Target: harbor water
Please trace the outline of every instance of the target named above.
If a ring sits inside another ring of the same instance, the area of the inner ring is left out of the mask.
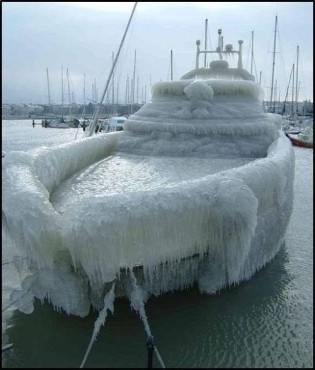
[[[203,295],[195,288],[180,292],[169,293],[157,298],[152,296],[145,305],[146,314],[156,345],[166,367],[181,368],[244,367],[267,368],[313,368],[313,149],[294,147],[295,157],[295,170],[293,211],[287,230],[284,244],[274,259],[248,281],[221,291],[215,295]],[[7,263],[14,254],[13,248],[3,237],[2,268],[2,346],[12,343],[12,348],[2,352],[2,366],[9,368],[56,368],[79,367],[87,350],[98,314],[94,311],[84,318],[69,316],[62,312],[55,311],[51,305],[36,300],[34,312],[25,315],[12,306],[6,309],[10,303],[9,297],[12,290],[20,288],[21,277],[14,263]],[[127,299],[115,299],[113,314],[109,313],[104,327],[102,326],[85,364],[89,368],[147,368],[146,331],[138,313],[133,311]],[[31,120],[2,120],[2,151],[7,152],[19,150],[24,151],[41,146],[49,146],[81,138],[83,134],[82,129],[65,129],[43,128],[40,123],[33,128]],[[153,367],[161,367],[160,363],[154,353]]]

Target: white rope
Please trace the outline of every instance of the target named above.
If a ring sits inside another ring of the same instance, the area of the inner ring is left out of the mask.
[[[154,345],[154,349],[158,359],[162,368],[166,368],[162,359],[155,344]]]
[[[132,306],[133,307],[137,310],[144,324],[144,327],[147,334],[148,338],[153,337],[147,318],[144,307],[144,301],[138,302],[136,303],[139,303],[139,308],[138,310],[134,307],[132,297],[130,297]],[[132,283],[133,289],[136,293],[136,291],[141,292],[141,291],[137,284],[136,278],[131,268],[130,272]],[[155,344],[154,345],[153,343],[155,352],[162,368],[166,368],[160,354]]]
[[[88,347],[82,362],[79,368],[83,368],[91,349],[94,342],[95,342],[96,338],[101,326],[105,324],[105,320],[107,315],[107,310],[109,309],[112,313],[113,311],[113,304],[115,297],[114,291],[115,287],[115,280],[110,291],[105,295],[104,300],[104,306],[102,310],[101,310],[97,319],[94,325],[94,328],[92,336]]]

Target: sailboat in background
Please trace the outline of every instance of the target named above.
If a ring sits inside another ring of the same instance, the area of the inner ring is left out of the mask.
[[[115,74],[113,69],[112,82],[112,112],[108,118],[102,120],[98,119],[98,124],[99,130],[105,132],[105,133],[119,131],[123,131],[125,122],[127,121],[127,117],[123,116],[118,116],[117,113],[116,105],[118,102],[118,92],[116,96],[116,102],[115,99],[115,77],[114,79]],[[135,85],[133,81],[132,93],[132,97],[131,112],[133,111],[134,101],[134,87]],[[135,50],[134,73],[135,77],[136,54]],[[115,60],[113,51],[112,57],[112,61],[113,65]]]
[[[70,85],[68,68],[67,71],[68,86],[69,106],[69,115],[67,116],[63,115],[59,116],[53,116],[51,100],[50,99],[50,88],[48,68],[47,69],[47,78],[48,92],[49,108],[51,117],[48,119],[44,119],[42,122],[42,126],[46,128],[60,128],[64,129],[71,128],[75,128],[79,126],[79,120],[72,115],[71,112],[70,86]],[[62,106],[63,104],[63,96],[64,98],[63,91],[63,66],[62,69]]]
[[[291,76],[293,76],[292,81],[292,95],[291,110],[291,114],[284,117],[282,129],[286,135],[290,140],[294,146],[309,148],[313,148],[313,117],[306,117],[302,115],[299,115],[298,98],[300,86],[300,83],[298,79],[299,63],[299,46],[297,46],[296,74],[296,78],[295,89],[294,88],[294,69],[295,65],[293,63],[289,80],[286,97],[284,102],[283,113],[285,110],[285,105],[288,93]]]

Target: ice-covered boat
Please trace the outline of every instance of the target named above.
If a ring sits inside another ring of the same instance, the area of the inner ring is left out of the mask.
[[[113,116],[103,120],[99,125],[101,130],[105,130],[103,131],[105,132],[122,131],[124,129],[124,125],[127,119],[127,118],[123,116],[119,116],[115,117]]]
[[[24,312],[32,312],[34,296],[40,299],[48,298],[54,306],[60,307],[69,314],[86,316],[92,306],[97,309],[103,307],[104,294],[111,289],[114,280],[116,296],[129,295],[132,287],[130,276],[135,277],[146,297],[187,288],[196,284],[201,292],[213,294],[223,288],[248,279],[274,257],[280,248],[291,213],[293,197],[294,153],[290,141],[281,130],[281,116],[264,112],[262,106],[263,90],[242,66],[242,41],[236,52],[230,44],[223,48],[221,35],[215,52],[220,56],[206,67],[199,67],[200,44],[197,40],[196,67],[177,81],[159,82],[152,86],[152,100],[127,120],[123,131],[96,135],[54,147],[44,147],[28,152],[9,152],[3,160],[3,199],[2,208],[5,232],[20,249],[31,272],[22,285],[23,290],[14,292],[12,298]],[[230,68],[224,56],[238,55],[237,68]]]

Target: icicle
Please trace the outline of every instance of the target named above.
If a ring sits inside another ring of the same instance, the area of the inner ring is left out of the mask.
[[[136,278],[132,270],[133,269],[130,269],[130,273],[131,279],[132,289],[129,296],[131,305],[132,308],[139,313],[141,320],[143,321],[144,327],[148,337],[152,336],[151,332],[145,311],[144,307],[144,303],[145,303],[147,299],[147,295],[137,284]]]
[[[114,282],[110,291],[105,295],[104,300],[104,306],[102,310],[101,310],[97,319],[94,325],[94,328],[92,336],[87,350],[83,360],[79,368],[83,368],[84,365],[91,349],[94,342],[95,341],[100,329],[101,325],[104,325],[105,323],[106,318],[107,314],[107,310],[110,310],[113,314],[114,310],[114,305],[113,305],[115,298],[115,282]]]

